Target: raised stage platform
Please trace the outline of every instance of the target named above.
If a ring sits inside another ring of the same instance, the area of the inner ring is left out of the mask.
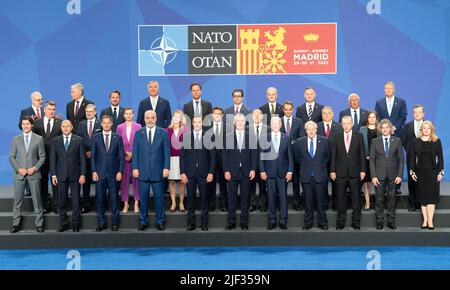
[[[432,231],[420,229],[422,218],[420,212],[407,212],[407,194],[397,195],[397,225],[398,229],[394,231],[386,228],[382,230],[375,230],[375,214],[373,209],[367,212],[363,211],[361,230],[357,232],[350,227],[351,219],[351,210],[348,211],[347,228],[342,231],[335,231],[336,213],[331,210],[327,212],[329,223],[329,230],[325,231],[315,228],[308,231],[302,230],[304,213],[291,210],[291,189],[289,189],[289,209],[288,230],[266,230],[268,219],[268,213],[257,211],[250,213],[250,231],[243,231],[238,228],[232,231],[225,231],[226,219],[226,214],[217,209],[210,213],[209,232],[203,232],[199,229],[190,233],[185,230],[186,222],[186,214],[179,212],[171,213],[167,212],[167,229],[163,232],[159,232],[151,226],[146,232],[138,232],[138,215],[134,213],[122,214],[121,219],[121,226],[119,232],[113,232],[109,230],[99,233],[94,232],[97,224],[95,211],[82,215],[82,230],[78,233],[69,232],[61,233],[55,232],[58,225],[58,215],[53,213],[45,216],[45,233],[38,234],[35,230],[31,199],[27,197],[24,203],[24,213],[21,232],[10,235],[9,230],[12,220],[13,190],[10,186],[0,187],[0,249],[63,248],[131,247],[216,246],[450,246],[450,183],[442,183],[441,188],[441,201],[435,217],[435,224],[436,230]],[[152,198],[150,198],[150,225],[154,220]],[[402,192],[407,193],[406,184],[402,184]],[[169,208],[169,197],[166,197],[166,208]],[[197,220],[199,224],[199,214]]]

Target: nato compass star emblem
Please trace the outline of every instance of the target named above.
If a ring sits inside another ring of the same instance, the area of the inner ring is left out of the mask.
[[[155,39],[151,45],[151,47],[148,51],[151,53],[152,57],[156,62],[161,64],[164,66],[172,62],[175,58],[179,49],[176,48],[176,43],[172,39],[168,37],[163,34],[162,37]]]

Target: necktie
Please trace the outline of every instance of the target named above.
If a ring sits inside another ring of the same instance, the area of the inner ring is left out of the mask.
[[[199,134],[200,133],[196,133],[195,143],[194,147],[195,145],[195,149],[201,149],[201,142]]]
[[[417,126],[415,128],[415,135],[418,139],[420,132],[420,130],[421,122],[417,122]]]
[[[238,136],[238,146],[240,153],[242,150],[242,146],[243,148],[242,143],[242,133],[239,133]]]
[[[358,111],[354,110],[354,117],[353,118],[354,124],[356,127],[359,123],[357,112]]]
[[[257,147],[259,147],[259,126],[260,125],[256,126],[256,137]]]
[[[389,145],[388,140],[390,139],[386,137],[385,140],[385,145],[384,143],[385,149],[385,153],[386,157],[388,157],[389,149]]]
[[[51,121],[49,118],[47,124],[46,129],[46,133],[47,137],[50,136],[51,132]]]
[[[310,139],[310,148],[309,153],[311,158],[314,158],[314,144],[313,139]]]
[[[26,152],[28,152],[29,146],[29,135],[25,135],[25,142]]]
[[[214,135],[215,133],[215,136],[219,136],[219,125],[217,122],[216,126],[215,131]]]
[[[115,106],[113,114],[114,116],[114,120],[116,120],[118,118],[117,113],[117,109]]]
[[[330,126],[331,125],[327,124],[326,133],[326,137],[329,138],[330,134]]]
[[[65,138],[64,148],[65,146],[65,150],[67,153],[69,146],[69,138],[67,135]]]
[[[40,119],[41,118],[40,109],[41,108],[37,108],[36,113],[37,119]]]
[[[275,134],[274,139],[274,145],[276,153],[280,152],[279,151],[279,143],[278,134]]]
[[[151,128],[148,132],[149,136],[148,137],[149,142],[151,145],[153,141],[152,138],[152,131]]]
[[[271,113],[270,111],[271,115],[273,115],[275,114],[275,111],[274,104],[271,104]]]
[[[88,133],[89,139],[91,139],[93,131],[92,120],[90,120],[89,123]]]
[[[308,118],[310,119],[312,114],[312,104],[309,104],[308,114]]]
[[[75,116],[78,115],[79,109],[79,101],[76,101],[75,114]]]
[[[235,115],[239,114],[239,107],[236,107],[235,110]]]
[[[109,138],[109,134],[105,134],[105,142],[106,152],[110,151],[109,150],[110,144]]]
[[[348,132],[346,135],[346,142],[345,144],[347,154],[349,152],[350,142],[350,135]]]
[[[392,106],[392,102],[390,99],[388,102],[388,111],[389,117],[391,115],[393,104]]]
[[[194,102],[196,103],[195,114],[196,115],[200,115],[199,104],[199,102],[198,101]]]
[[[290,135],[291,128],[290,119],[291,118],[287,118],[286,130],[286,134],[289,135]]]

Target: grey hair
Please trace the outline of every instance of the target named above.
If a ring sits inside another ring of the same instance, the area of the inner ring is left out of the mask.
[[[315,129],[317,129],[317,124],[313,121],[309,121],[305,123],[305,130],[310,126],[311,126]]]
[[[275,91],[275,93],[277,93],[277,89],[274,87],[269,87],[266,89],[266,93],[268,93],[270,91]]]
[[[360,99],[359,95],[355,93],[351,93],[348,98],[348,101],[350,101],[350,99],[352,96],[356,96],[358,99],[359,101]]]

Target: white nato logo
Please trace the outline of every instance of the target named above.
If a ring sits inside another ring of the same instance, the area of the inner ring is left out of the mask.
[[[181,51],[177,47],[175,41],[168,37],[163,34],[162,36],[154,40],[149,51],[151,53],[152,57],[156,62],[161,64],[164,66],[172,62],[176,57],[178,51]]]

